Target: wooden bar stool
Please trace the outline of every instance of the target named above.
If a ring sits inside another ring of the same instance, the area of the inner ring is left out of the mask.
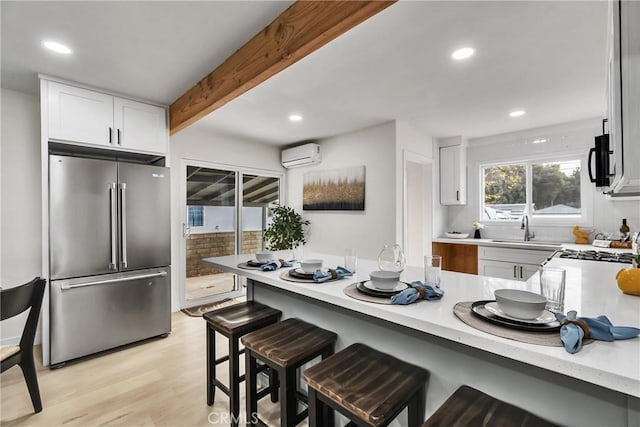
[[[246,377],[246,416],[247,424],[254,425],[266,425],[258,418],[257,409],[257,404],[259,397],[256,392],[257,359],[274,369],[278,374],[280,385],[280,410],[281,426],[286,427],[295,426],[307,416],[307,408],[298,415],[297,410],[298,399],[305,401],[305,397],[297,392],[297,368],[319,356],[324,359],[333,354],[335,342],[337,338],[336,334],[295,318],[291,318],[246,335],[241,340],[245,347]]]
[[[387,426],[404,408],[408,408],[408,427],[418,427],[424,419],[425,389],[429,374],[426,370],[371,348],[363,344],[356,343],[308,369],[303,373],[309,387],[309,425],[313,427],[321,425],[333,425],[333,412],[330,408],[337,410],[351,420],[350,425],[367,426]]]
[[[552,427],[556,425],[540,418],[522,409],[494,398],[468,386],[462,385],[421,427],[491,427],[495,426],[504,427]]]
[[[256,302],[248,301],[202,314],[207,324],[206,344],[207,348],[206,382],[207,386],[207,404],[211,406],[214,402],[216,387],[229,396],[229,407],[232,426],[237,426],[240,407],[239,391],[241,382],[245,380],[245,375],[239,376],[239,357],[245,350],[239,350],[239,340],[244,335],[269,325],[277,323],[282,314],[280,311]],[[215,331],[228,338],[229,344],[229,354],[216,360],[215,343]],[[227,387],[216,378],[216,365],[229,360],[229,386]],[[263,396],[270,391],[273,402],[277,402],[277,379],[270,375],[270,388],[261,391]]]

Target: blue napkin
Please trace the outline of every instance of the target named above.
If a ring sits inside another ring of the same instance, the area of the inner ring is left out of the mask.
[[[280,268],[285,267],[292,267],[294,262],[293,260],[291,261],[287,261],[280,259],[278,260],[273,260],[267,263],[260,266],[261,271],[274,271]]]
[[[420,298],[420,292],[418,288],[424,291],[424,300],[440,300],[444,294],[443,290],[439,288],[435,288],[430,285],[426,285],[420,281],[412,282],[410,287],[391,297],[391,303],[394,304],[406,305],[414,302]]]
[[[338,266],[335,270],[331,269],[324,270],[320,269],[316,270],[313,274],[313,280],[316,282],[324,282],[333,279],[340,279],[344,277],[351,276],[353,275],[353,272],[343,267]],[[333,276],[335,272],[335,277]]]
[[[555,314],[557,320],[563,324],[560,330],[560,337],[567,352],[572,354],[581,350],[583,338],[588,338],[605,341],[610,341],[634,338],[640,334],[640,329],[633,327],[613,326],[607,317],[602,315],[595,318],[591,318],[583,317],[577,318],[577,312],[573,310],[568,312],[566,316],[560,312]],[[585,324],[588,329],[588,336],[583,328]]]

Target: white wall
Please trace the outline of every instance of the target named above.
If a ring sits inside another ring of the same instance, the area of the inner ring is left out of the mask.
[[[595,136],[601,134],[601,119],[595,118],[573,122],[470,140],[467,155],[468,177],[468,198],[466,206],[450,206],[446,208],[447,216],[446,229],[439,230],[441,234],[448,230],[454,230],[471,233],[471,223],[479,218],[480,189],[479,184],[479,164],[512,160],[518,160],[537,155],[562,155],[566,153],[577,153],[581,157],[586,159],[589,150],[593,145]],[[587,185],[585,196],[588,205],[592,210],[592,220],[582,227],[613,233],[619,229],[622,218],[627,218],[632,230],[640,230],[640,201],[614,201],[606,199],[593,185]],[[536,239],[542,240],[570,242],[575,239],[572,233],[572,226],[543,226],[532,223],[531,228],[536,234]],[[499,225],[488,224],[482,231],[483,238],[519,238],[523,236],[519,224]],[[541,144],[532,144],[531,141],[540,137],[547,138],[548,142]]]
[[[1,250],[0,283],[2,287],[8,288],[25,283],[37,276],[41,276],[41,201],[40,178],[40,113],[38,97],[2,88],[1,93],[1,186],[0,193],[1,203],[0,232]],[[25,314],[1,323],[0,344],[14,343],[18,341],[26,318]]]
[[[223,136],[192,127],[171,136],[169,145],[170,155],[172,204],[171,208],[172,264],[172,312],[179,309],[179,295],[180,287],[184,281],[183,268],[185,261],[181,252],[182,236],[182,223],[185,210],[184,197],[180,197],[181,185],[185,175],[181,170],[183,159],[195,160],[201,162],[208,162],[224,166],[248,168],[283,173],[284,170],[280,164],[280,148],[272,146],[238,139],[227,136]]]
[[[357,249],[360,257],[375,259],[385,244],[395,243],[396,212],[395,149],[396,129],[394,121],[385,124],[316,141],[321,146],[322,164],[287,170],[287,194],[286,203],[311,221],[309,238],[305,250],[309,251],[342,255],[345,248],[352,247]],[[362,165],[366,166],[365,211],[302,211],[302,189],[304,173],[310,171],[331,170]]]

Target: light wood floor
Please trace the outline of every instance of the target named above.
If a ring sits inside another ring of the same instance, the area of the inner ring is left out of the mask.
[[[209,408],[206,403],[205,372],[205,320],[177,312],[172,315],[172,333],[166,339],[157,339],[119,351],[74,363],[53,371],[39,365],[38,377],[44,410],[38,414],[34,413],[20,368],[15,366],[0,376],[1,386],[0,424],[4,426],[229,426],[228,400],[225,394],[217,390],[215,404]],[[267,398],[261,400],[259,407],[260,417],[271,425],[279,425],[279,407]],[[216,333],[218,357],[226,353],[227,339]],[[217,373],[225,384],[228,378],[227,363],[218,366]],[[244,412],[244,386],[243,382],[241,412]],[[241,356],[241,367],[245,362]]]

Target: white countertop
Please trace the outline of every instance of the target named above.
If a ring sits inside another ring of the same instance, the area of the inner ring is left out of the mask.
[[[321,284],[295,283],[278,278],[282,270],[271,272],[240,269],[237,265],[250,259],[252,255],[238,255],[204,259],[203,262],[271,286],[326,302],[335,305],[515,360],[575,378],[636,397],[640,397],[640,338],[622,341],[606,342],[596,341],[575,354],[569,354],[561,347],[550,347],[528,344],[497,337],[472,328],[454,316],[453,307],[457,302],[493,299],[493,291],[502,288],[515,288],[538,292],[538,280],[536,275],[526,282],[442,271],[442,288],[446,292],[442,300],[430,302],[424,301],[405,306],[375,304],[353,299],[343,293],[344,287],[358,280],[366,280],[369,272],[377,269],[377,262],[359,259],[356,277]],[[614,325],[640,327],[640,297],[622,294],[617,287],[615,277],[617,271],[628,266],[620,264],[559,259],[555,258],[550,262],[567,268],[566,310],[576,309],[579,316],[607,315]],[[415,267],[407,267],[401,276],[404,281],[423,280],[423,269]],[[325,267],[332,267],[342,263],[342,257],[307,253],[308,257],[325,259]]]
[[[580,244],[560,242],[555,243],[547,242],[537,242],[535,239],[528,242],[515,240],[509,241],[510,239],[497,239],[482,238],[482,239],[468,238],[460,239],[456,238],[440,237],[433,239],[433,242],[441,243],[470,244],[481,246],[503,247],[508,248],[553,251],[563,249],[582,250],[580,251],[591,250],[613,252],[631,252],[630,248],[623,249],[615,248],[598,247],[588,244]]]

